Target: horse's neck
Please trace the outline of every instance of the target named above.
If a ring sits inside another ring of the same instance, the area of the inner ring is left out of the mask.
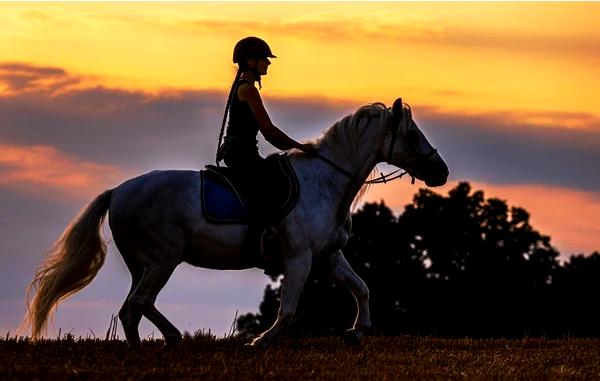
[[[380,135],[379,127],[372,124],[378,124],[378,119],[372,119],[357,140],[353,142],[346,141],[336,144],[329,142],[322,144],[323,149],[320,153],[352,174],[352,178],[325,162],[321,162],[322,170],[318,172],[322,183],[329,185],[321,191],[328,193],[337,203],[335,212],[340,223],[344,221],[354,199],[365,181],[377,163]]]

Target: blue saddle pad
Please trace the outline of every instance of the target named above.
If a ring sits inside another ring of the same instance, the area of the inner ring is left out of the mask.
[[[240,196],[238,195],[233,186],[226,178],[209,170],[201,171],[202,199],[202,208],[205,219],[213,223],[247,223],[249,215],[247,210]]]
[[[229,168],[207,165],[205,170],[201,171],[201,201],[204,218],[211,223],[230,224],[248,224],[251,216],[244,203],[245,195],[241,195],[237,192]],[[290,164],[287,155],[279,154],[272,154],[267,157],[264,164],[264,169],[269,175],[264,191],[265,199],[270,201],[265,206],[264,215],[271,221],[276,221],[285,217],[295,205],[298,198],[299,186],[293,169]]]

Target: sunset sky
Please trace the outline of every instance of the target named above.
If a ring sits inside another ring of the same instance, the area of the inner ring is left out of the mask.
[[[450,166],[450,184],[435,191],[445,193],[460,181],[529,211],[533,227],[550,237],[563,257],[600,250],[600,3],[515,2],[277,3],[170,3],[0,3],[0,310],[0,332],[14,331],[24,311],[24,290],[41,258],[78,210],[101,191],[152,169],[197,169],[213,160],[223,109],[235,70],[231,60],[233,45],[241,38],[253,34],[266,39],[277,56],[263,81],[262,97],[274,123],[298,140],[315,138],[336,121],[366,103],[381,102],[390,105],[398,96],[411,105],[416,122]],[[158,305],[181,330],[209,328],[220,335],[228,330],[235,314],[256,311],[267,279],[260,271],[218,272],[182,266],[159,297]],[[55,327],[103,336],[112,313],[116,313],[129,288],[129,277],[112,243],[106,264],[92,285],[59,307]],[[404,181],[372,187],[366,201],[383,200],[399,214],[423,183]],[[275,149],[261,143],[263,155]],[[155,329],[144,322],[145,335]]]

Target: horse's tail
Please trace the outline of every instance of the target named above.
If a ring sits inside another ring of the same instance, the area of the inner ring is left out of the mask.
[[[44,261],[38,268],[32,281],[27,288],[27,311],[21,329],[31,328],[31,335],[34,340],[45,330],[47,322],[59,302],[88,285],[96,275],[104,262],[106,254],[106,245],[100,233],[100,229],[109,208],[112,190],[107,190],[91,202],[69,225],[55,244]],[[30,293],[34,289],[34,296],[30,300]]]

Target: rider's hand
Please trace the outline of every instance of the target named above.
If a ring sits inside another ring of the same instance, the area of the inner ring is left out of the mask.
[[[306,153],[313,156],[318,154],[318,150],[314,145],[310,144],[302,144],[301,150]]]

